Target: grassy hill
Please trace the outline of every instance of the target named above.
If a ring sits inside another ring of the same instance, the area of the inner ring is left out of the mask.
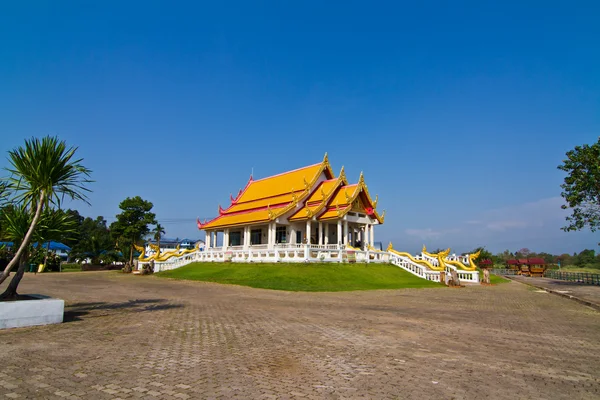
[[[155,276],[169,278],[242,285],[257,288],[293,291],[322,291],[326,292],[341,291],[386,289],[440,287],[444,285],[419,278],[395,266],[387,264],[322,264],[318,263],[302,264],[293,264],[279,263],[275,264],[259,263],[244,264],[240,263],[194,263],[174,270],[157,273]]]

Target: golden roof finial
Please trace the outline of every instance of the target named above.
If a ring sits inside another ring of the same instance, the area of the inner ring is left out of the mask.
[[[373,208],[376,208],[377,207],[378,199],[378,195],[376,195],[376,197],[374,201],[373,202]]]
[[[339,178],[340,180],[345,181],[346,181],[346,178],[344,166],[342,166],[340,171]]]
[[[335,204],[337,216],[340,216],[341,215],[341,211],[339,207],[339,203],[336,199],[336,204]]]
[[[385,218],[386,210],[384,210],[382,214],[381,213],[380,217],[382,221],[383,222]]]
[[[365,181],[364,180],[364,175],[362,171],[361,172],[359,178],[359,182],[357,183],[362,184],[364,185]]]
[[[387,251],[389,251],[393,249],[393,247],[392,242],[390,242],[386,250]]]
[[[306,179],[305,175],[303,178],[303,182],[305,189],[305,190],[309,190],[309,187],[310,185]]]
[[[323,187],[321,187],[321,193],[322,199],[323,201],[326,197],[326,194]]]
[[[426,247],[426,245],[424,244],[422,249],[422,253],[426,253],[427,252]]]

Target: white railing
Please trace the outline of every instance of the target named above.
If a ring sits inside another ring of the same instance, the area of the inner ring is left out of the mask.
[[[189,264],[193,262],[253,262],[257,263],[274,262],[299,263],[304,262],[334,262],[338,263],[352,261],[363,263],[391,263],[418,277],[428,280],[438,282],[440,281],[440,272],[431,270],[424,266],[416,263],[406,257],[400,256],[392,252],[378,251],[371,250],[367,251],[346,249],[337,245],[278,244],[270,250],[267,245],[254,245],[245,250],[240,246],[229,247],[224,252],[222,248],[213,248],[183,255],[179,257],[175,256],[163,262],[155,262],[153,271],[157,272],[175,269]],[[446,271],[448,275],[453,271],[457,271],[459,280],[470,283],[479,283],[479,271],[467,271],[458,269],[454,266],[447,264]],[[349,260],[348,255],[354,254],[353,259]],[[422,256],[415,259],[423,259]]]
[[[468,271],[459,269],[452,265],[446,264],[446,270],[447,274],[451,274],[453,272],[451,271],[456,271],[459,280],[471,283],[479,283],[479,272],[477,271]]]
[[[419,277],[424,279],[433,281],[440,282],[440,276],[439,271],[433,271],[421,265],[415,263],[408,258],[389,252],[389,258],[391,263]]]

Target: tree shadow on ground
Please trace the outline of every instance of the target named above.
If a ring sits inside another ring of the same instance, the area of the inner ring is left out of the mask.
[[[63,322],[81,321],[86,315],[88,318],[112,315],[117,313],[144,312],[158,311],[184,307],[183,304],[168,303],[166,299],[137,299],[123,302],[112,303],[106,302],[84,302],[71,304],[65,307]]]

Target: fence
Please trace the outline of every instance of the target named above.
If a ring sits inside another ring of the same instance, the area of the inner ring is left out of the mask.
[[[492,274],[499,275],[517,275],[517,270],[507,269],[502,268],[498,269],[492,269],[491,272]]]
[[[600,285],[600,274],[590,273],[565,272],[554,270],[546,270],[544,274],[545,277],[555,279],[573,282],[587,284],[596,285]]]

